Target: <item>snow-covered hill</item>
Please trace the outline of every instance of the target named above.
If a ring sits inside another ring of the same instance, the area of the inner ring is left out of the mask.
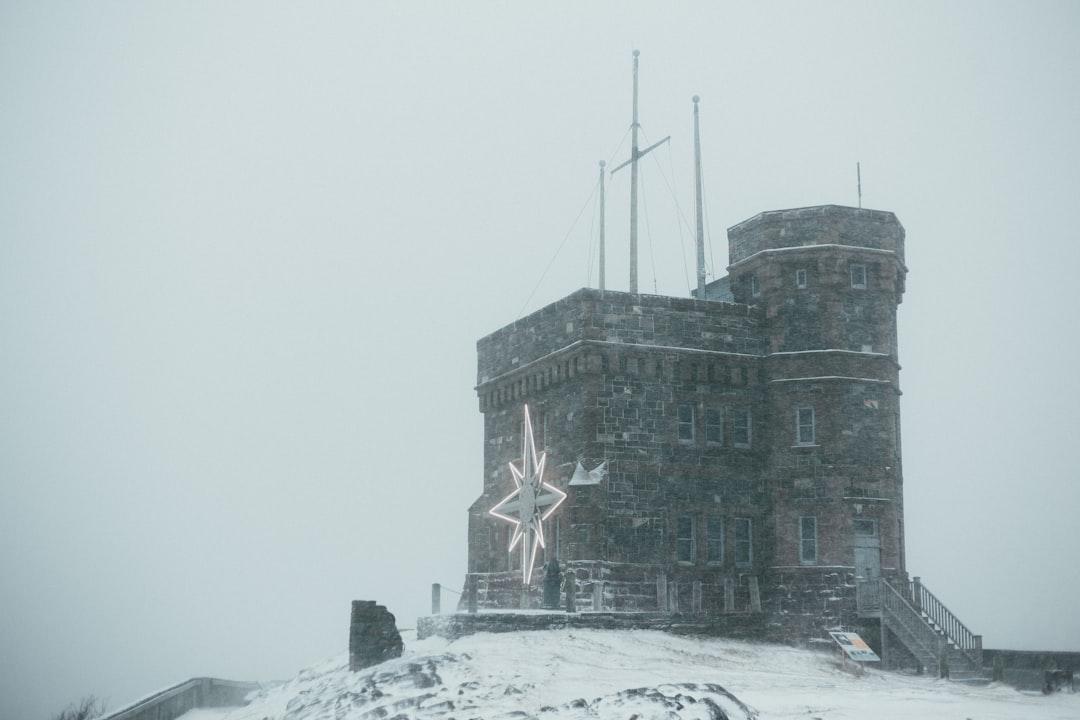
[[[346,656],[309,668],[287,683],[264,690],[245,708],[188,712],[182,720],[336,720],[387,719],[512,718],[630,720],[700,718],[833,720],[845,718],[950,718],[980,720],[1080,719],[1080,693],[1026,694],[1005,686],[974,687],[938,679],[867,670],[860,675],[842,667],[837,655],[727,640],[679,637],[652,631],[563,630],[559,631],[472,635],[452,642],[439,638],[407,639],[404,657],[352,674]]]

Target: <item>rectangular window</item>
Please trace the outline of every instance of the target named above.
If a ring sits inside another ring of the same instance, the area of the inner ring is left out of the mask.
[[[850,279],[852,288],[863,289],[867,288],[866,267],[864,264],[853,264],[850,265]]]
[[[723,444],[723,414],[720,408],[713,407],[706,409],[706,442],[713,444]]]
[[[708,516],[707,520],[706,535],[706,560],[708,564],[717,565],[723,563],[723,531],[724,525],[722,516]]]
[[[679,515],[676,520],[676,549],[677,561],[680,563],[691,564],[695,562],[695,525],[693,516],[687,515]]]
[[[751,295],[756,298],[760,296],[760,289],[757,274],[750,274],[750,283]]]
[[[678,405],[677,432],[678,441],[693,441],[695,437],[694,418],[694,406],[688,404]]]
[[[752,564],[752,528],[751,519],[747,518],[734,518],[735,544],[735,561],[736,565],[744,566]]]
[[[815,444],[815,411],[813,407],[803,407],[797,409],[797,424],[796,431],[797,444],[802,445],[811,445]]]
[[[807,288],[807,273],[806,269],[797,269],[795,275],[795,284],[797,288],[802,289]]]
[[[816,564],[818,559],[817,546],[817,534],[816,517],[810,516],[804,516],[799,518],[799,535],[800,539],[799,552],[800,564]]]
[[[854,534],[858,537],[877,537],[877,524],[875,520],[871,519],[856,519],[854,522]]]
[[[749,409],[737,409],[733,411],[733,442],[735,447],[749,448],[751,444],[751,414]]]

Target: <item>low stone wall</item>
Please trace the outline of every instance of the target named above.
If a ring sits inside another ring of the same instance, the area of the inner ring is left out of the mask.
[[[194,709],[213,707],[229,707],[245,705],[247,696],[260,687],[257,683],[231,681],[212,678],[194,678],[166,689],[133,704],[103,716],[98,720],[173,720]]]
[[[1074,679],[1066,688],[1052,687],[1048,690],[1067,689],[1075,689],[1075,678],[1080,678],[1080,652],[1022,651],[983,649],[984,667],[988,669],[993,679],[1025,690],[1046,690],[1047,681],[1053,679],[1047,674],[1052,671],[1067,671],[1072,673]]]
[[[685,614],[634,613],[496,612],[481,612],[473,614],[467,613],[422,617],[417,620],[418,639],[437,636],[453,639],[481,632],[500,633],[522,631],[540,631],[570,628],[616,630],[656,630],[675,634],[723,637],[747,640],[758,640],[763,632],[763,617],[759,614],[709,616]]]
[[[653,564],[616,563],[591,560],[573,560],[561,564],[562,582],[559,605],[565,609],[567,577],[574,577],[576,609],[609,612],[660,612],[664,610],[687,613],[699,611],[711,614],[745,613],[755,611],[751,588],[751,573],[722,574],[714,571],[698,572],[681,568],[669,569]],[[475,581],[477,588],[477,605],[479,609],[539,609],[542,605],[542,583],[536,583],[523,589],[520,572],[472,573],[467,578],[457,610],[462,613],[468,609],[469,583]],[[694,582],[700,585],[700,607],[695,607]],[[667,595],[664,608],[659,601],[660,586],[666,589]]]

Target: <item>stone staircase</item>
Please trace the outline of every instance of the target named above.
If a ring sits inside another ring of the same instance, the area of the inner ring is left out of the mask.
[[[984,674],[982,654],[982,637],[973,633],[935,596],[916,578],[909,582],[890,582],[882,578],[859,581],[857,585],[857,601],[860,618],[879,618],[882,624],[915,658],[925,672],[959,681],[982,682],[987,680]]]

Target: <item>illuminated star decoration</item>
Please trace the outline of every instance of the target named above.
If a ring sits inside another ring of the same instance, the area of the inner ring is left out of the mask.
[[[514,524],[514,529],[509,546],[510,552],[521,543],[523,583],[529,584],[539,547],[546,547],[544,538],[543,523],[566,498],[567,494],[543,480],[543,475],[546,453],[537,456],[527,404],[524,408],[523,459],[521,470],[510,463],[516,489],[488,512],[493,516]]]

